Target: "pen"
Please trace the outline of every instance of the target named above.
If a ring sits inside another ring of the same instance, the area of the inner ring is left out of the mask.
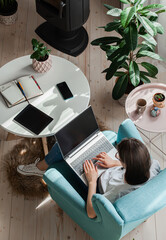
[[[39,85],[35,79],[34,76],[31,76],[36,84],[41,91],[41,89]]]
[[[24,92],[24,90],[20,82],[16,82],[18,83],[18,87],[19,87],[27,102],[29,103],[29,102]]]

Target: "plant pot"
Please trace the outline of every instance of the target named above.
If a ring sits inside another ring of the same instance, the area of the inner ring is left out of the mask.
[[[16,1],[11,5],[10,5],[4,9],[3,8],[0,12],[0,23],[7,25],[9,25],[14,24],[18,17],[18,13],[17,11],[18,7],[18,3]]]
[[[50,55],[49,55],[47,59],[44,61],[39,61],[35,59],[32,60],[32,64],[33,68],[36,72],[43,73],[47,72],[51,69],[52,65],[52,61]]]
[[[163,108],[165,105],[165,95],[161,93],[158,93],[154,94],[152,101],[153,99],[153,103],[154,107]]]

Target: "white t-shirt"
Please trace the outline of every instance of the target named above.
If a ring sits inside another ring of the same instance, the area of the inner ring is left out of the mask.
[[[135,190],[144,184],[146,184],[145,183],[137,185],[131,185],[125,182],[124,180],[125,170],[123,167],[119,166],[115,167],[113,167],[106,170],[100,177],[98,183],[99,192],[102,194],[104,194],[105,197],[113,203],[114,202],[119,198],[129,193],[134,190]],[[150,176],[150,177],[148,181],[158,174],[160,171],[160,166],[158,161],[153,159],[152,161],[151,159]]]

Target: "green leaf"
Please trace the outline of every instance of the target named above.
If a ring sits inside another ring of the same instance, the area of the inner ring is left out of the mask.
[[[120,20],[119,22],[112,22],[108,23],[105,27],[105,31],[109,31],[109,32],[114,30],[118,28],[121,24]]]
[[[104,51],[106,52],[107,57],[109,57],[113,52],[119,48],[118,46],[102,45],[99,47]]]
[[[136,55],[136,57],[139,57],[139,55],[142,51],[146,50],[152,52],[154,52],[151,47],[150,49],[148,45],[143,45],[139,50]]]
[[[124,62],[124,64],[123,62],[119,68],[125,68],[127,71],[129,68],[129,67],[127,63],[128,62]]]
[[[123,10],[121,14],[121,23],[124,28],[126,28],[134,16],[136,10],[134,5],[133,7],[129,7]]]
[[[119,77],[114,87],[112,92],[112,96],[114,100],[117,100],[122,97],[126,90],[128,83],[128,75],[124,75],[120,77]]]
[[[154,75],[155,77],[157,73],[158,75],[158,71],[157,67],[156,67],[152,64],[146,62],[142,62],[141,65],[148,71],[149,75],[153,77]]]
[[[44,43],[40,43],[39,46],[39,47],[43,47],[44,45]]]
[[[123,58],[117,60],[117,61],[112,62],[106,75],[106,80],[108,80],[113,77],[113,76],[119,67],[120,66],[125,62],[126,58],[126,56],[121,57]]]
[[[127,4],[131,3],[127,0],[121,0],[119,1],[125,4]]]
[[[125,39],[121,41],[119,45],[120,49],[121,48],[125,47],[123,46],[126,45],[126,42]]]
[[[157,43],[153,37],[149,34],[140,34],[140,36],[150,43],[154,45],[155,47],[157,44]]]
[[[36,47],[39,43],[36,39],[32,39],[31,44],[32,42],[32,45]]]
[[[107,73],[109,69],[110,68],[107,68],[103,70],[102,73]]]
[[[119,17],[121,14],[122,10],[118,8],[116,8],[109,10],[107,13],[107,15],[110,15],[115,17]]]
[[[162,34],[164,33],[164,29],[162,25],[160,23],[156,22],[152,22],[155,27],[156,27],[157,33]]]
[[[96,39],[91,42],[92,45],[96,45],[109,44],[117,42],[121,41],[120,40],[120,38],[116,37],[104,37]]]
[[[105,7],[109,10],[116,8],[107,4],[104,4]]]
[[[140,73],[137,63],[135,61],[131,61],[130,65],[129,66],[129,74],[130,80],[133,86],[136,86],[134,87],[138,86],[138,85],[140,81]]]
[[[136,6],[143,4],[144,4],[144,2],[148,1],[146,0],[138,0],[135,5]]]
[[[118,61],[116,60],[124,57],[124,56],[128,56],[128,55],[130,51],[130,50],[127,45],[125,45],[121,48],[119,48],[110,55],[108,59],[112,61]]]
[[[156,16],[150,16],[149,20],[152,21],[152,22],[157,20],[158,19],[158,15]]]
[[[135,23],[131,23],[125,30],[124,33],[124,37],[127,45],[129,49],[133,51],[135,50],[137,46],[138,36],[137,28]]]
[[[157,17],[158,19],[158,15],[154,12],[150,11],[147,11],[143,12],[145,11],[140,11],[139,13],[144,16],[149,17]],[[150,18],[149,20],[151,21]]]
[[[34,59],[39,60],[40,56],[39,52],[37,51],[33,53],[30,57],[32,59]]]
[[[141,70],[140,73],[140,81],[142,81],[144,83],[150,83],[151,82],[150,79],[143,74]]]
[[[164,9],[159,10],[154,13],[159,14],[165,12],[166,12],[166,11],[165,7]]]
[[[150,49],[150,50],[154,52],[155,50],[155,46],[146,41],[141,41],[143,42],[139,45],[138,46],[138,47],[142,47],[141,48],[145,46]]]
[[[119,56],[122,56],[122,48],[119,48],[113,52],[108,58],[108,60],[114,61],[116,59],[114,58],[119,58]],[[123,53],[123,55],[124,55],[124,54]]]
[[[148,57],[158,60],[162,61],[166,61],[165,59],[161,57],[157,54],[150,51],[144,50],[140,52],[139,51],[139,56],[137,56],[137,58],[140,57]]]
[[[46,55],[47,51],[45,49],[41,51],[40,54],[43,58],[45,55]]]
[[[164,6],[165,5],[157,4],[150,4],[152,5],[148,5],[141,9],[143,10],[148,9],[152,9],[163,8]]]
[[[143,10],[141,9],[137,11],[139,14],[144,15],[148,13],[150,11],[146,10]]]
[[[156,29],[148,18],[141,16],[138,14],[136,16],[137,18],[141,23],[148,33],[149,33],[153,36],[156,35]]]
[[[115,72],[114,76],[118,77],[128,74],[125,72],[121,71],[117,72],[119,71]]]

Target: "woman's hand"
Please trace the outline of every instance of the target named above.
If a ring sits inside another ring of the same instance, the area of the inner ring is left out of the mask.
[[[86,177],[89,184],[92,183],[96,183],[98,176],[98,170],[96,165],[95,167],[93,163],[90,159],[90,161],[86,160],[83,166]]]
[[[121,165],[120,161],[114,160],[109,156],[108,155],[106,152],[102,152],[99,154],[94,158],[92,158],[98,161],[96,164],[100,166],[105,168],[109,168],[117,166],[121,166]]]

